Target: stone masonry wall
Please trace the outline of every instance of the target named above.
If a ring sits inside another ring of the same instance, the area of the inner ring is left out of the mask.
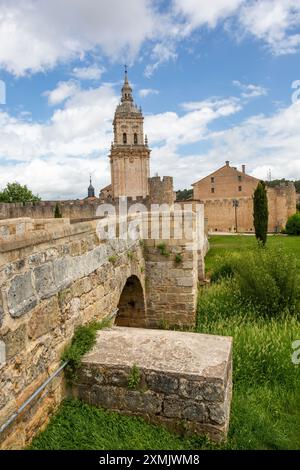
[[[160,176],[157,176],[149,178],[149,195],[151,204],[167,204],[172,205],[175,199],[174,194],[173,182],[173,178],[169,176],[164,176],[162,179]]]
[[[147,327],[169,325],[193,326],[195,321],[198,269],[198,245],[189,246],[198,239],[194,217],[191,213],[190,223],[193,229],[193,240],[186,240],[180,236],[172,240],[147,238],[142,244],[140,238],[146,237],[144,224],[136,240],[130,241],[115,238],[108,240],[99,240],[95,230],[98,223],[107,228],[109,219],[71,224],[66,219],[45,220],[1,221],[0,258],[0,345],[5,347],[6,359],[0,363],[0,427],[59,366],[62,351],[70,341],[77,326],[95,320],[100,320],[114,313],[119,305],[121,294],[128,280],[134,278],[145,297],[142,325]],[[0,448],[20,448],[28,444],[37,431],[45,426],[51,414],[66,394],[62,373],[45,390],[0,437]],[[141,296],[134,304],[125,294],[125,303],[142,310]],[[164,257],[157,246],[165,242],[170,255]],[[156,226],[156,222],[147,225],[150,231]],[[128,222],[134,222],[137,215],[133,214]],[[179,263],[175,261],[175,255],[180,255]],[[158,218],[158,231],[162,234]],[[147,218],[147,213],[138,217]]]
[[[268,201],[269,217],[268,232],[278,232],[286,224],[288,217],[296,212],[296,195],[294,185],[282,186],[267,189]],[[207,227],[210,232],[218,231],[231,232],[235,232],[235,211],[232,202],[233,198],[215,198],[213,199],[203,199],[205,211],[205,217],[207,220]],[[237,209],[237,214],[238,232],[254,232],[253,219],[253,201],[252,197],[238,197],[239,205]]]
[[[272,188],[268,188],[268,201],[269,217],[268,232],[278,232],[286,224],[288,217],[296,212],[296,195],[294,185]],[[218,231],[231,232],[235,232],[235,211],[232,202],[232,198],[226,198],[222,199],[207,199],[203,200],[205,211],[205,217],[207,220],[208,231],[212,232]],[[252,197],[238,197],[239,205],[237,209],[237,218],[238,232],[254,232],[253,219],[253,201]]]
[[[6,350],[6,362],[0,364],[0,427],[58,367],[62,351],[72,338],[76,326],[95,320],[100,320],[116,311],[122,290],[128,277],[135,275],[140,281],[144,290],[144,261],[140,243],[117,240],[110,242],[100,242],[95,233],[95,223],[83,223],[67,226],[62,220],[60,228],[47,226],[47,230],[31,231],[22,236],[16,235],[0,243],[0,340]],[[21,417],[0,436],[0,449],[21,448],[28,444],[37,431],[46,425],[50,415],[56,408],[65,394],[63,375],[61,373],[25,411]],[[128,258],[128,250],[135,255]],[[108,261],[113,256],[114,262]]]
[[[145,245],[144,250],[144,254],[146,262],[146,275],[147,315],[149,327],[160,326],[184,326],[189,327],[195,325],[196,313],[198,273],[199,263],[198,265],[199,253],[197,250],[197,233],[195,216],[191,213],[191,217],[190,222],[192,230],[192,239],[185,239],[184,236],[178,237],[174,234],[174,223],[176,223],[176,215],[171,219],[170,226],[171,239],[165,239],[161,230],[159,233],[159,238],[153,239],[149,238],[144,240]],[[148,225],[148,230],[154,230],[161,225],[163,214],[157,221],[157,227],[155,221]]]
[[[77,200],[71,201],[43,201],[36,203],[25,203],[24,205],[21,203],[0,203],[0,219],[11,219],[22,217],[22,218],[26,217],[34,219],[39,219],[54,218],[54,212],[56,204],[58,203],[63,217],[66,218],[76,219],[91,218],[95,217],[96,211],[100,201],[96,199]]]

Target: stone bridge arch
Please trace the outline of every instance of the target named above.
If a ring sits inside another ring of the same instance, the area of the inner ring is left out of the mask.
[[[147,322],[146,321],[146,303],[145,294],[142,283],[137,275],[133,274],[127,278],[121,293],[118,305],[118,312],[114,323],[118,326],[145,327]]]

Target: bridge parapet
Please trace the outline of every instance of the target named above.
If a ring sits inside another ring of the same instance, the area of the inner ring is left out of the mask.
[[[76,327],[94,320],[101,320],[115,312],[119,305],[121,296],[129,278],[139,284],[140,295],[137,309],[131,295],[135,292],[133,284],[122,297],[122,310],[129,308],[129,315],[125,313],[123,320],[130,317],[130,307],[142,313],[142,321],[136,316],[133,321],[140,326],[157,327],[176,325],[192,327],[195,323],[199,250],[199,234],[194,212],[187,217],[187,227],[191,228],[189,237],[184,233],[175,234],[176,221],[179,216],[176,212],[169,214],[171,235],[165,236],[163,220],[164,214],[153,217],[148,214],[135,212],[123,218],[105,217],[99,220],[71,224],[68,219],[22,219],[1,221],[0,260],[0,341],[1,351],[0,427],[49,376],[59,366],[62,350],[70,342]],[[0,448],[20,448],[29,443],[35,432],[46,424],[51,413],[58,405],[64,396],[64,382],[62,377],[57,377],[43,394],[39,394],[19,419],[0,436]],[[115,235],[110,237],[110,229],[114,225]],[[6,356],[3,361],[3,344]],[[124,235],[125,224],[128,236]]]
[[[128,278],[133,275],[137,277],[145,293],[145,265],[142,248],[138,240],[99,240],[96,231],[96,222],[82,223],[70,225],[65,220],[52,224],[26,220],[24,230],[15,233],[11,230],[10,237],[0,243],[0,332],[1,354],[0,373],[1,377],[0,400],[0,427],[59,366],[61,354],[64,348],[70,341],[77,326],[96,320],[99,321],[112,314],[117,309],[121,293]],[[33,402],[24,412],[0,437],[0,448],[20,448],[25,446],[39,429],[46,424],[52,411],[57,407],[64,395],[64,380],[60,375]]]

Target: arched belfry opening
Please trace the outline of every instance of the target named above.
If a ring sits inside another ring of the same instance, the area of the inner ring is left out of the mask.
[[[142,286],[137,276],[133,275],[128,278],[124,287],[121,294],[118,306],[118,313],[115,322],[116,326],[139,327],[146,327],[146,315],[144,298],[144,294]]]

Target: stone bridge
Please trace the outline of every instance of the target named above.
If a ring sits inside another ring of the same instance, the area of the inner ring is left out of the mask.
[[[193,240],[182,238],[163,238],[159,228],[160,218],[156,224],[160,236],[153,238],[149,236],[151,224],[147,225],[147,235],[144,226],[136,231],[138,235],[133,239],[101,239],[98,234],[97,225],[101,223],[105,231],[109,227],[106,219],[71,224],[69,219],[18,219],[0,220],[0,428],[59,366],[62,351],[70,341],[77,326],[96,320],[114,317],[116,325],[155,328],[170,326],[192,327],[195,323],[198,278],[203,277],[204,237],[201,244],[194,212],[190,218]],[[63,377],[59,374],[36,398],[0,435],[0,448],[23,448],[43,426],[66,394]],[[134,222],[137,216],[133,215],[127,218],[129,222]],[[203,209],[200,219],[203,223]],[[199,229],[203,232],[203,224]]]

